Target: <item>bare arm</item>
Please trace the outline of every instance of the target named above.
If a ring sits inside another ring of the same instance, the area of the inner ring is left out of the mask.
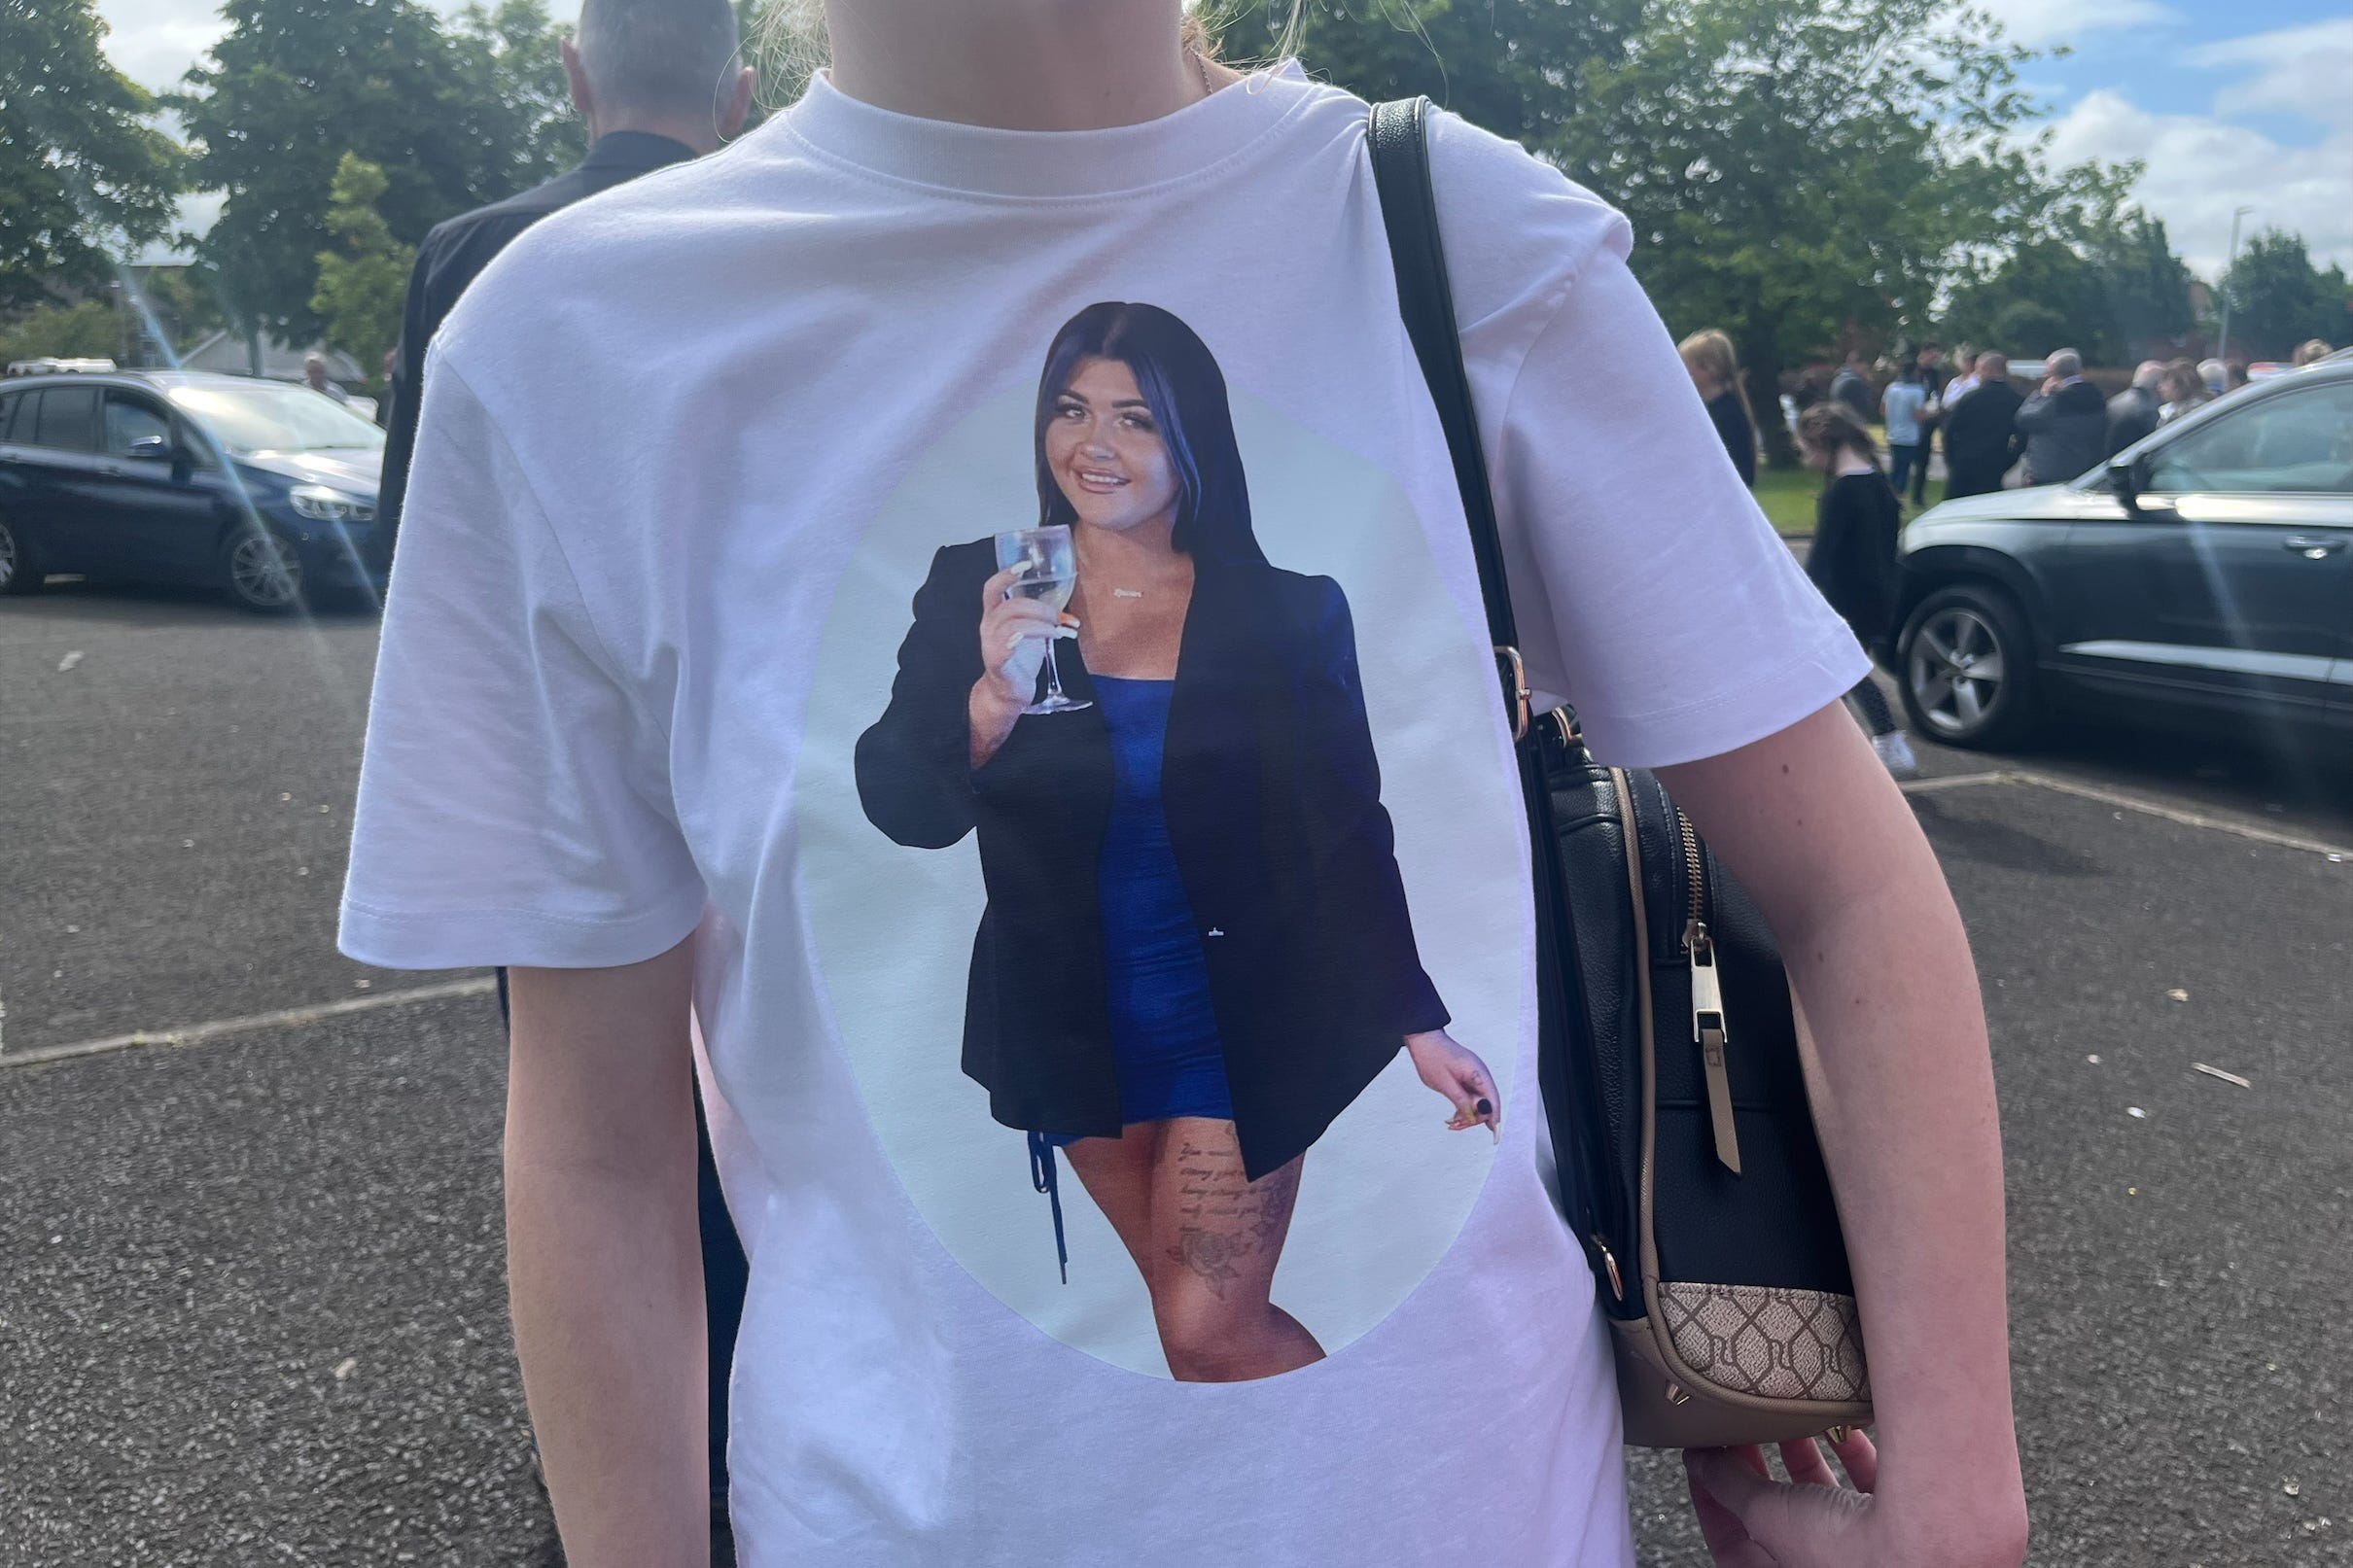
[[[1841,706],[1834,704],[1784,731],[1721,757],[1661,770],[1663,779],[1773,925],[1819,1055],[1824,1090],[1819,1131],[1848,1241],[1861,1308],[1881,1450],[1877,1495],[1866,1510],[1874,1564],[2017,1564],[2023,1553],[2026,1524],[2009,1382],[2001,1154],[1987,1035],[1965,934],[1939,867],[1910,810]],[[1806,1498],[1747,1491],[1741,1520],[1762,1545],[1782,1530],[1799,1530],[1810,1550],[1779,1556],[1783,1562],[1863,1562],[1867,1557],[1824,1551]]]
[[[511,1309],[529,1407],[568,1559],[573,1568],[706,1568],[709,1549],[705,1324],[697,1223],[689,1012],[690,941],[643,963],[604,969],[513,969],[510,974],[512,1020],[505,1162]]]

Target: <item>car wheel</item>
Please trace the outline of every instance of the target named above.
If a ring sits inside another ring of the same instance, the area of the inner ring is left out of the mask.
[[[1901,695],[1914,732],[1945,745],[1968,749],[1990,749],[2019,741],[2033,729],[2038,714],[2033,645],[2023,615],[2006,593],[1988,584],[1967,583],[1937,590],[1921,603],[1907,622],[1898,644]]]
[[[224,583],[231,598],[242,608],[258,613],[281,613],[299,608],[303,602],[303,580],[299,557],[289,543],[263,528],[248,527],[231,536],[222,554]]]
[[[45,584],[45,574],[20,534],[11,526],[5,517],[0,517],[0,594],[27,594],[38,592]]]

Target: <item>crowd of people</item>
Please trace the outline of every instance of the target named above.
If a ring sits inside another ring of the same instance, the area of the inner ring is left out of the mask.
[[[2214,359],[2144,360],[2126,389],[2109,398],[2086,376],[2082,353],[2066,347],[2050,354],[2035,392],[2019,392],[2005,353],[1961,347],[1948,371],[1943,346],[1923,342],[1882,386],[1875,387],[1872,364],[1860,350],[1846,354],[1823,397],[1799,412],[1793,432],[1800,460],[1823,477],[1807,570],[1824,595],[1881,664],[1891,662],[1903,502],[1924,506],[1934,436],[1942,430],[1946,500],[1998,491],[2015,480],[2030,486],[2066,482],[2107,461],[2172,421],[2249,383],[2247,365]],[[1756,484],[1759,435],[1735,346],[1723,330],[1696,331],[1679,344],[1683,362],[1737,470],[1751,488]],[[1882,692],[1868,676],[1848,695],[1883,763],[1900,778],[1916,771],[1916,760]],[[2291,364],[2300,368],[2335,352],[2328,342],[2314,338],[2297,347]],[[1884,433],[1884,462],[1873,431]]]

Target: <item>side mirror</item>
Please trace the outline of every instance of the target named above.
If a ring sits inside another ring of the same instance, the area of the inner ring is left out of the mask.
[[[129,443],[125,456],[134,459],[170,461],[175,455],[172,443],[167,436],[158,435],[138,437]]]
[[[2107,469],[2108,486],[2128,511],[2138,511],[2142,477],[2138,462],[2118,459],[2110,462]]]

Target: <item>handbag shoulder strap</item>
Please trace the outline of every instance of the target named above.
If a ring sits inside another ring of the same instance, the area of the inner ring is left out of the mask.
[[[1371,110],[1368,146],[1395,274],[1401,313],[1445,433],[1471,538],[1492,641],[1499,650],[1516,648],[1517,639],[1491,486],[1460,345],[1436,213],[1426,136],[1429,100],[1420,97],[1378,104]]]

